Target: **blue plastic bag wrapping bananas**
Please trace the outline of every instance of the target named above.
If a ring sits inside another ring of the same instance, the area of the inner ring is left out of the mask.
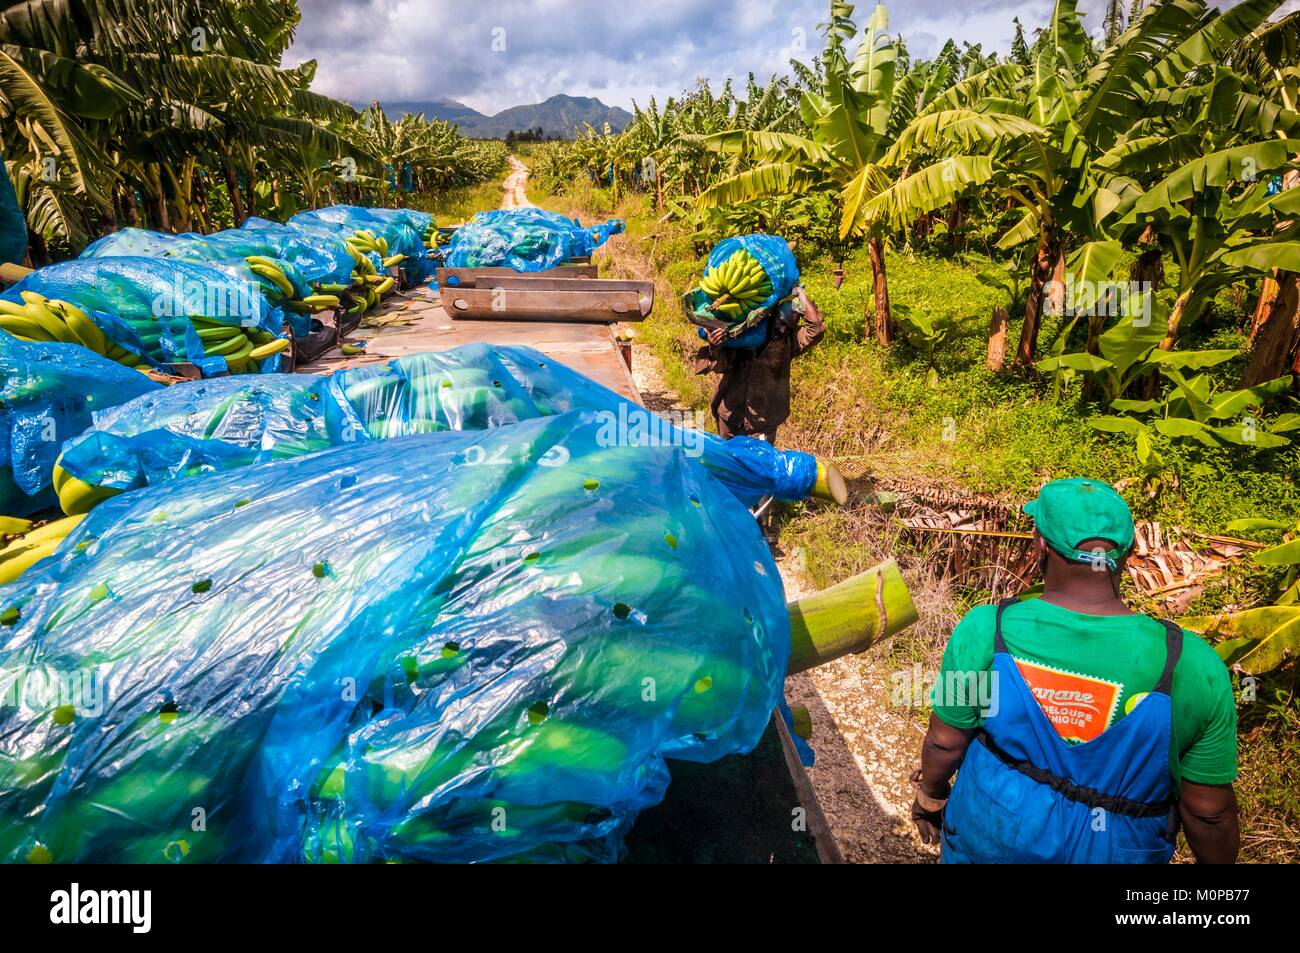
[[[773,287],[772,293],[754,308],[767,309],[790,294],[799,281],[800,274],[797,262],[786,240],[780,236],[763,233],[755,233],[727,238],[717,244],[710,253],[706,268],[710,270],[719,267],[741,249],[746,251],[761,264]]]
[[[676,447],[602,447],[593,414],[573,412],[488,430],[362,442],[290,460],[166,483],[101,503],[47,560],[1,591],[0,673],[9,699],[0,709],[0,861],[65,862],[613,860],[638,811],[661,800],[668,780],[664,757],[703,761],[753,749],[779,699],[789,651],[789,621],[775,565],[750,515],[705,469]]]
[[[40,268],[0,295],[0,299],[21,303],[24,290],[73,303],[95,322],[110,343],[118,345],[154,366],[179,362],[193,362],[206,373],[226,372],[228,362],[221,356],[207,356],[195,321],[208,326],[241,327],[280,336],[282,321],[280,309],[271,307],[256,285],[233,271],[180,259],[122,256],[71,260]],[[260,361],[260,372],[278,372],[282,363],[278,353]]]
[[[69,474],[91,484],[126,490],[200,472],[269,461],[349,443],[455,430],[481,430],[576,410],[592,411],[602,426],[600,437],[605,445],[654,445],[676,447],[699,461],[748,507],[767,494],[786,500],[806,499],[816,479],[816,458],[799,451],[784,451],[749,437],[725,441],[702,431],[679,427],[531,348],[472,344],[444,352],[408,356],[384,364],[345,369],[329,377],[235,378],[179,384],[103,414],[91,429],[65,446],[60,464]]]
[[[162,387],[143,375],[76,345],[63,343],[29,343],[0,331],[0,513],[21,516],[54,503],[49,494],[52,468],[62,443],[91,426],[92,415]]]
[[[589,256],[597,248],[604,244],[612,234],[617,234],[625,231],[625,223],[618,218],[587,227],[582,226],[578,219],[535,207],[491,210],[477,213],[470,224],[496,224],[505,223],[518,226],[532,226],[569,233],[569,253],[574,256]]]
[[[433,223],[433,217],[427,213],[409,209],[388,209],[338,205],[300,213],[289,220],[289,226],[316,226],[324,224],[344,226],[351,230],[369,229],[385,239],[390,255],[402,254],[415,263],[427,257],[422,236]]]
[[[571,232],[543,225],[502,220],[469,223],[455,230],[445,251],[446,262],[449,267],[509,267],[520,272],[535,272],[557,267],[575,256]]]
[[[340,240],[323,241],[307,227],[300,228],[250,216],[235,233],[251,233],[260,242],[274,250],[274,256],[294,264],[312,283],[344,284],[348,282],[355,262]]]

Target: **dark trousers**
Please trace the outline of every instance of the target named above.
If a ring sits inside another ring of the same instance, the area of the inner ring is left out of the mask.
[[[719,436],[726,440],[736,436],[749,436],[775,445],[776,428],[762,431],[754,431],[741,428],[735,430],[722,418],[716,417]]]

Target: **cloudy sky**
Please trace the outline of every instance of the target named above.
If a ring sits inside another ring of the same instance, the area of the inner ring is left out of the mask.
[[[789,58],[809,59],[823,44],[816,25],[827,16],[827,0],[299,0],[303,17],[285,65],[313,58],[319,61],[315,90],[352,101],[456,99],[489,114],[513,105],[537,102],[557,93],[598,97],[607,104],[624,106],[680,93],[701,76],[717,81],[754,72],[762,81],[774,73],[787,73]],[[902,33],[914,58],[930,56],[950,37],[1004,51],[1009,47],[1017,15],[1028,31],[1047,22],[1053,0],[910,0],[890,4],[891,31]],[[1099,31],[1105,0],[1080,0],[1088,31]],[[865,21],[873,3],[858,3],[859,26]],[[1289,0],[1284,10],[1300,4],[1300,0]]]

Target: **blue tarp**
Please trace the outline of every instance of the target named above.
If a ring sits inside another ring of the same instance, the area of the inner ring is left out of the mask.
[[[0,334],[0,513],[19,517],[54,503],[49,493],[52,469],[63,443],[91,426],[93,415],[136,397],[161,390],[161,386],[145,376],[77,345],[62,343],[27,343],[5,332]]]
[[[617,218],[593,227],[583,227],[576,219],[537,208],[493,210],[477,213],[471,221],[453,234],[447,252],[447,264],[452,267],[510,267],[522,272],[540,271],[557,266],[574,257],[588,256],[612,235],[624,231],[624,223]]]
[[[0,648],[0,671],[22,704],[0,706],[0,860],[69,862],[614,860],[638,811],[661,800],[669,779],[664,758],[706,761],[753,749],[781,696],[791,638],[782,588],[771,556],[747,510],[680,448],[602,445],[599,422],[588,412],[572,412],[485,430],[359,442],[299,458],[173,481],[105,501],[46,559],[0,593],[7,626]]]
[[[95,427],[65,447],[62,465],[71,475],[95,485],[132,489],[190,474],[274,460],[348,443],[454,430],[482,430],[577,410],[591,411],[602,424],[604,445],[660,445],[674,447],[699,460],[748,507],[767,494],[786,500],[806,499],[816,479],[816,458],[798,451],[782,451],[748,436],[725,441],[701,430],[681,428],[531,348],[470,344],[445,352],[407,356],[384,364],[344,369],[327,378],[296,375],[286,379],[238,378],[180,384],[117,408],[97,419]]]
[[[20,303],[22,291],[32,291],[49,298],[72,302],[93,319],[110,341],[141,356],[154,365],[191,361],[207,373],[225,373],[228,365],[223,357],[207,357],[192,319],[200,318],[223,325],[259,329],[279,336],[283,318],[279,309],[270,307],[257,286],[236,273],[181,259],[122,256],[70,260],[41,268],[1,294],[0,298]],[[280,371],[279,354],[260,363],[262,373]]]

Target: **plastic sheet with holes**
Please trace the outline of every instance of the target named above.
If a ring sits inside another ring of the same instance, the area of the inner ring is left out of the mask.
[[[780,579],[752,517],[702,466],[675,447],[604,447],[593,414],[573,412],[488,430],[362,442],[277,463],[173,481],[105,501],[46,559],[0,593],[0,672],[15,703],[0,707],[0,861],[67,862],[615,860],[637,812],[661,800],[669,780],[665,757],[705,762],[754,748],[781,694],[791,639]]]
[[[21,303],[24,290],[75,304],[88,315],[111,341],[155,366],[181,362],[195,363],[205,374],[227,372],[225,358],[206,356],[195,322],[256,329],[279,337],[283,319],[280,309],[270,306],[259,288],[237,270],[180,259],[127,256],[66,260],[37,270],[0,295],[7,300]],[[279,372],[282,363],[278,353],[260,362],[262,373]]]
[[[495,221],[473,221],[456,229],[444,251],[447,267],[508,267],[520,272],[533,272],[555,268],[581,253],[582,242],[575,243],[572,231],[531,222],[519,222],[504,219]]]
[[[436,353],[412,355],[383,364],[344,369],[329,377],[236,378],[178,384],[102,415],[93,429],[66,445],[60,465],[71,475],[92,484],[126,490],[197,473],[281,459],[353,442],[390,439],[414,434],[499,427],[574,410],[592,411],[603,426],[600,438],[608,445],[672,446],[697,459],[748,507],[767,496],[796,501],[808,497],[816,478],[816,459],[807,453],[780,450],[754,438],[723,439],[662,418],[532,348],[475,344]]]
[[[591,226],[582,226],[579,220],[562,214],[534,207],[492,210],[476,213],[470,224],[505,224],[518,227],[531,226],[568,233],[570,254],[574,256],[588,256],[607,241],[610,236],[625,231],[625,223],[620,219],[613,219]]]
[[[52,469],[62,443],[90,427],[94,415],[136,397],[161,390],[161,386],[141,374],[71,343],[27,343],[0,331],[0,514],[22,516],[54,504],[50,491]]]
[[[300,213],[289,220],[290,227],[327,225],[344,228],[348,232],[368,230],[385,239],[390,255],[402,254],[411,260],[403,263],[403,267],[413,266],[428,257],[422,235],[433,225],[433,217],[428,213],[407,209],[390,209],[337,205]]]

